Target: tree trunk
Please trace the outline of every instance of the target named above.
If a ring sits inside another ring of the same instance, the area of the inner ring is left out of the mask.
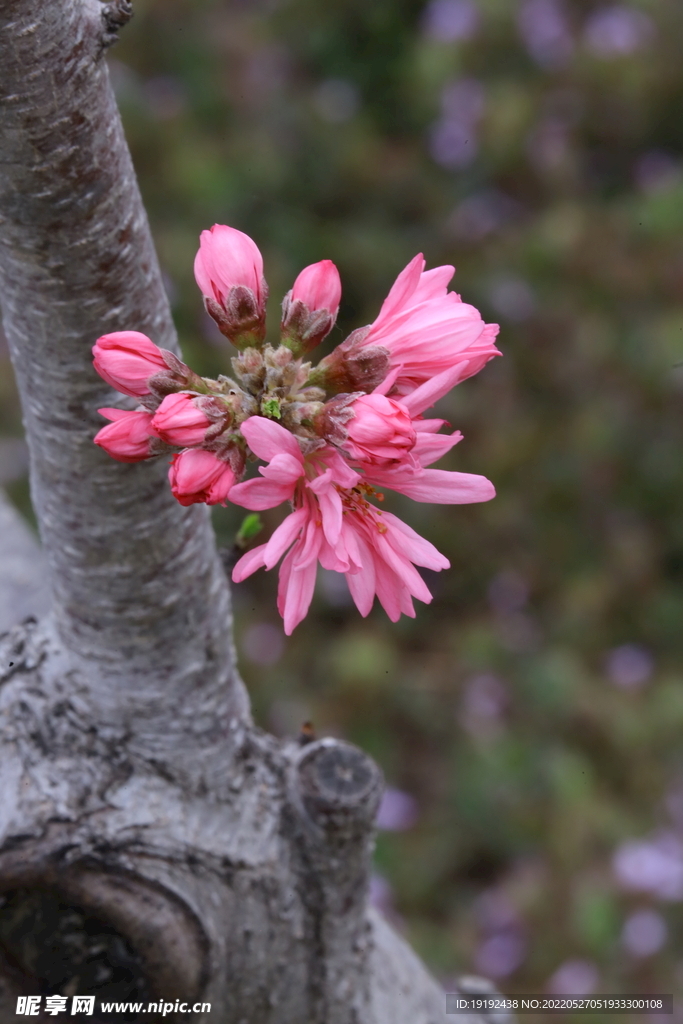
[[[252,727],[245,690],[235,668],[229,594],[205,506],[180,507],[169,494],[165,463],[117,464],[91,442],[100,425],[97,407],[119,401],[92,370],[90,350],[96,336],[120,329],[142,330],[163,347],[178,350],[169,307],[102,55],[130,13],[128,0],[0,0],[0,302],[21,397],[31,460],[32,496],[48,566],[52,610],[38,622],[29,618],[0,639],[0,1024],[15,1020],[16,994],[97,994],[99,999],[168,1001],[186,1001],[212,1004],[191,1019],[240,1024],[427,1024],[445,1020],[445,997],[407,946],[367,906],[366,893],[374,816],[381,790],[380,770],[360,750],[334,739],[300,745],[277,741]],[[14,568],[0,583],[19,611],[43,609],[35,558],[26,538],[11,544]],[[21,528],[2,505],[8,536],[21,538]]]

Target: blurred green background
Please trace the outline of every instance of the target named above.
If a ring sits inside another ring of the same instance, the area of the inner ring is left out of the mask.
[[[389,505],[451,558],[451,571],[428,575],[435,602],[393,626],[378,608],[364,622],[350,603],[342,577],[323,573],[310,615],[286,640],[275,608],[276,574],[260,573],[235,589],[237,644],[259,723],[278,734],[296,734],[302,722],[360,744],[380,762],[390,787],[381,812],[372,895],[444,982],[461,972],[487,973],[507,992],[679,992],[683,984],[683,455],[683,4],[678,0],[632,0],[623,6],[588,0],[206,0],[137,0],[135,18],[110,56],[111,69],[187,360],[201,373],[221,372],[229,354],[203,308],[191,271],[199,230],[221,221],[250,233],[264,253],[275,327],[280,299],[304,264],[331,257],[341,270],[345,295],[333,341],[374,318],[395,276],[418,250],[430,265],[456,264],[455,288],[501,328],[502,357],[456,390],[440,408],[466,438],[441,466],[486,474],[499,492],[486,506],[431,507],[391,498]],[[19,412],[2,351],[0,475],[21,508],[28,504]],[[233,507],[214,516],[221,542],[229,543],[245,513]],[[268,531],[281,520],[282,509],[264,514]]]

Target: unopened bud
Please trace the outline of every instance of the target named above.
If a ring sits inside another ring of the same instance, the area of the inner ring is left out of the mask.
[[[263,274],[263,261],[257,246],[246,234],[228,226],[215,224],[211,230],[202,232],[200,239],[200,247],[195,260],[195,278],[204,296],[207,311],[217,324],[221,332],[239,349],[261,345],[265,337],[265,309],[268,290]]]
[[[317,346],[327,336],[336,321],[341,295],[341,283],[337,267],[329,260],[323,260],[304,269],[297,278],[291,290],[284,298],[281,326],[281,342],[297,356],[303,356]]]
[[[341,394],[333,398],[320,407],[313,419],[313,428],[317,434],[333,444],[340,446],[346,441],[348,434],[347,426],[354,416],[352,405],[363,393]]]

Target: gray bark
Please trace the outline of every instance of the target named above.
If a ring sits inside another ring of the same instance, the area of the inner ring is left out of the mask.
[[[116,464],[91,442],[101,422],[95,409],[119,401],[93,372],[89,350],[99,334],[126,328],[142,330],[165,348],[178,348],[135,178],[102,55],[130,11],[126,0],[1,0],[0,8],[0,303],[21,396],[31,459],[32,495],[47,561],[52,610],[39,621],[20,622],[0,639],[0,1024],[14,1020],[16,993],[47,990],[44,942],[71,964],[53,990],[86,995],[87,957],[78,958],[63,937],[87,919],[99,922],[101,946],[116,940],[129,958],[129,974],[151,998],[209,1001],[212,1011],[192,1018],[239,1024],[429,1024],[445,1020],[445,996],[404,942],[366,905],[373,822],[382,784],[378,769],[362,752],[340,741],[323,740],[305,746],[277,741],[252,727],[245,691],[234,666],[228,589],[204,506],[184,509],[171,498],[164,463]],[[28,548],[15,567],[14,593],[31,592],[43,611]],[[26,923],[51,921],[52,945]],[[18,537],[16,520],[0,505],[0,514]]]

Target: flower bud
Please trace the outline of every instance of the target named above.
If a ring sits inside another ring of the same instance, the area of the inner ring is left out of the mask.
[[[374,390],[388,375],[390,368],[390,354],[384,347],[377,345],[362,347],[361,343],[370,328],[366,327],[354,332],[315,367],[309,376],[308,383],[322,388],[330,395],[360,391],[368,393]]]
[[[384,466],[395,461],[406,461],[416,441],[416,433],[409,413],[398,401],[379,394],[367,394],[359,397],[348,407],[353,415],[346,427],[347,438],[343,448],[351,458],[373,465]]]
[[[135,397],[144,396],[150,394],[148,379],[168,367],[161,349],[142,333],[135,331],[123,331],[101,336],[93,346],[94,366],[99,375],[114,388],[123,393]]]
[[[224,335],[239,348],[261,344],[265,336],[265,309],[268,289],[263,274],[263,261],[258,247],[247,235],[226,225],[214,225],[210,231],[202,231],[200,238],[200,247],[195,259],[194,270],[197,283],[204,296],[206,308]]]
[[[114,408],[102,408],[97,411],[106,418],[113,421],[101,429],[94,438],[94,442],[108,453],[114,459],[124,462],[135,462],[147,459],[155,454],[153,447],[156,439],[151,427],[152,415],[146,412],[134,411],[126,411]]]
[[[292,302],[301,301],[312,311],[325,310],[336,318],[338,311],[342,291],[339,273],[334,263],[329,260],[324,260],[303,269],[296,279],[290,293]]]
[[[200,445],[204,442],[206,433],[213,423],[197,405],[195,396],[185,393],[169,394],[163,399],[152,420],[152,426],[157,435],[169,444],[184,447]]]
[[[336,320],[341,296],[341,283],[337,267],[329,260],[325,260],[305,268],[298,276],[291,290],[284,298],[281,326],[281,341],[297,356],[302,356],[317,346],[331,330]]]
[[[168,476],[173,495],[181,505],[188,506],[194,503],[219,504],[225,505],[229,492],[236,481],[236,475],[231,465],[211,452],[200,449],[190,449],[174,455]]]

